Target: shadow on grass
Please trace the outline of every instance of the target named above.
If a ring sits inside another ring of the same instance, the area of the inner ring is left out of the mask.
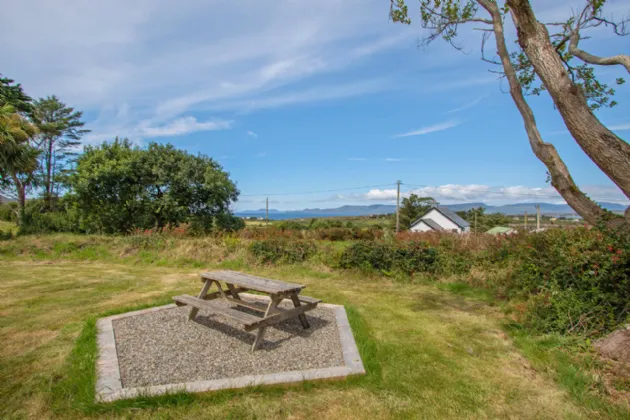
[[[236,397],[250,393],[264,394],[269,397],[284,395],[288,388],[293,392],[307,391],[324,387],[344,388],[358,386],[369,387],[378,386],[382,379],[378,347],[371,335],[368,325],[354,307],[345,307],[367,374],[363,376],[351,376],[344,380],[324,381],[313,381],[296,384],[269,386],[261,386],[196,394],[181,392],[156,396],[145,396],[108,403],[100,403],[95,400],[96,370],[96,363],[98,356],[96,320],[99,318],[171,303],[170,299],[163,299],[149,304],[110,311],[87,319],[72,351],[59,372],[53,379],[52,387],[52,408],[55,413],[69,415],[73,412],[79,411],[84,414],[91,414],[113,412],[130,409],[153,409],[163,407],[189,406],[196,403],[207,403],[218,405],[229,402]]]

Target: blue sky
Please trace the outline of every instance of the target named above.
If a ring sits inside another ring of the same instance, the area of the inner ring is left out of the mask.
[[[151,141],[168,142],[192,152],[208,154],[225,166],[243,194],[234,209],[261,208],[268,193],[271,207],[285,209],[393,202],[396,180],[403,180],[403,193],[414,192],[435,197],[442,203],[480,201],[494,204],[529,201],[563,202],[546,182],[546,168],[533,156],[520,118],[503,83],[488,71],[489,65],[479,60],[479,34],[466,27],[459,38],[465,53],[458,52],[442,41],[420,50],[418,40],[423,34],[417,19],[409,28],[388,21],[388,0],[169,1],[151,0],[94,2],[77,0],[5,0],[0,23],[0,72],[22,83],[27,92],[35,97],[55,94],[68,104],[84,111],[91,133],[84,141],[93,145],[120,135],[143,145]],[[545,141],[555,144],[578,184],[593,197],[605,201],[628,202],[571,139],[547,96],[529,98]],[[598,116],[625,139],[630,131],[630,83],[617,89],[618,108],[599,111]],[[580,45],[599,55],[627,52],[627,39],[618,38],[602,28]],[[583,1],[538,1],[533,1],[540,18],[552,21],[568,16]],[[603,68],[599,73],[604,82],[627,76],[621,68]],[[609,13],[628,14],[630,8],[624,1],[608,1]],[[508,36],[513,40],[515,31],[508,25]],[[418,12],[411,1],[412,18]]]

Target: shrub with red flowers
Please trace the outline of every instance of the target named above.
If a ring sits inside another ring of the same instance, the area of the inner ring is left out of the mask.
[[[522,261],[516,277],[516,284],[521,294],[532,295],[531,307],[527,321],[534,327],[545,332],[555,331],[591,335],[597,335],[613,328],[627,320],[630,312],[630,241],[627,235],[616,233],[604,233],[594,229],[579,228],[567,230],[555,230],[528,236],[526,246],[520,248]]]

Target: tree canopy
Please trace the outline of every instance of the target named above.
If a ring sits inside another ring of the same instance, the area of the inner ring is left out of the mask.
[[[77,158],[76,170],[70,179],[70,185],[86,224],[106,233],[129,232],[135,229],[163,228],[189,222],[197,229],[207,231],[217,224],[231,227],[229,205],[237,199],[239,192],[227,173],[222,170],[221,166],[209,157],[202,155],[195,156],[172,146],[152,143],[145,149],[135,147],[126,139],[116,139],[112,142],[95,147],[86,147],[84,153]]]
[[[402,199],[400,210],[399,208],[400,226],[401,230],[408,230],[413,222],[431,209],[431,207],[437,204],[433,198],[429,197],[421,197],[416,194],[410,194],[410,196]]]
[[[44,198],[48,201],[48,206],[52,208],[52,199],[57,194],[60,183],[58,179],[77,152],[81,137],[90,131],[83,128],[85,123],[81,120],[83,112],[77,111],[69,107],[53,95],[33,102],[33,115],[40,132],[38,146],[41,151],[41,183],[44,189]]]
[[[31,140],[37,132],[37,128],[28,118],[32,113],[31,98],[23,92],[21,85],[15,84],[13,80],[6,78],[0,78],[0,191],[13,190],[18,200],[19,212],[19,223],[23,224],[26,194],[35,183],[35,172],[38,167],[39,150],[31,144]]]

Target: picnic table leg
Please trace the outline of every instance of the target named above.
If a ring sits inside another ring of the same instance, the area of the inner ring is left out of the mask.
[[[238,293],[235,289],[234,285],[230,283],[226,283],[229,291],[232,297],[237,300],[241,300],[241,299]]]
[[[310,328],[310,326],[304,313],[298,315],[301,322],[304,329],[306,329]],[[295,294],[291,294],[291,299],[293,303],[296,308],[300,306],[301,306],[301,301],[300,303],[298,296]]]
[[[266,310],[263,318],[267,317],[275,312],[278,305],[283,299],[273,295],[272,295],[268,306]],[[264,335],[267,327],[263,326],[264,327],[259,328],[251,350],[252,352],[256,350],[263,340]]]
[[[202,289],[198,297],[200,299],[204,299],[208,291],[211,286],[213,281],[211,280],[206,280]],[[199,309],[194,307],[190,310],[189,316],[189,320],[194,320],[197,314]]]

